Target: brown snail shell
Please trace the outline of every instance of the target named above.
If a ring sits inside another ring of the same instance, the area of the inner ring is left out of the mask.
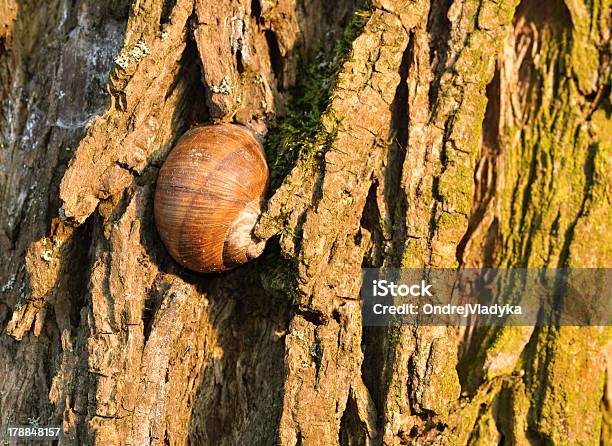
[[[194,128],[181,137],[166,159],[159,172],[154,201],[155,222],[162,241],[173,258],[188,269],[200,272],[221,272],[235,267],[259,256],[264,251],[265,241],[257,239],[253,234],[253,229],[261,213],[268,181],[268,170],[264,152],[261,145],[247,128],[232,124],[220,124]]]

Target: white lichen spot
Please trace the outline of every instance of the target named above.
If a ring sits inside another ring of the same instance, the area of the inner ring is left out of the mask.
[[[234,54],[240,53],[242,58],[245,63],[249,62],[251,58],[248,42],[248,22],[243,19],[244,15],[243,11],[240,11],[240,16],[235,16],[231,18],[231,31],[229,44],[231,49]]]
[[[232,90],[230,85],[230,81],[228,77],[229,76],[225,76],[219,85],[215,85],[211,86],[211,90],[213,93],[220,94],[230,95]]]
[[[150,50],[145,41],[143,40],[139,40],[130,52],[130,56],[137,62],[144,58],[145,56],[150,54]]]
[[[37,134],[37,130],[42,122],[43,120],[43,115],[39,111],[36,106],[31,106],[29,114],[26,121],[25,128],[22,135],[21,142],[21,146],[24,150],[28,151],[36,149],[40,138],[38,138]]]
[[[12,290],[16,280],[16,274],[13,274],[9,279],[3,286],[1,290],[3,292],[7,292],[11,290]]]
[[[41,258],[48,263],[52,261],[53,258],[51,250],[46,250],[41,254]]]
[[[168,39],[169,35],[170,34],[166,31],[163,31],[161,34],[161,41],[164,42]]]
[[[125,71],[132,62],[138,63],[145,57],[151,53],[150,49],[147,45],[145,40],[139,40],[128,52],[122,51],[114,60],[117,65]]]
[[[127,56],[122,53],[114,59],[114,61],[118,66],[124,70],[128,69],[129,64],[129,60]]]

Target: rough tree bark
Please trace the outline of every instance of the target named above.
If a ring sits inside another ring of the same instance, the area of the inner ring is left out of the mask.
[[[163,0],[49,0],[0,0],[0,330],[0,423],[62,425],[66,435],[59,444],[350,445],[604,444],[611,439],[610,329],[502,327],[467,331],[453,328],[363,328],[357,299],[361,267],[561,266],[608,267],[612,264],[611,208],[610,1],[574,0],[376,0],[366,5],[353,0]],[[234,120],[267,135],[273,191],[256,233],[269,239],[265,256],[231,273],[207,276],[190,273],[173,262],[163,248],[152,223],[152,195],[159,166],[175,140],[191,125]]]

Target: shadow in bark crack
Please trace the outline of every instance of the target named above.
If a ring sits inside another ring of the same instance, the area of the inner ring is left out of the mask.
[[[276,429],[271,426],[278,426],[282,408],[284,373],[284,334],[286,330],[289,312],[289,303],[272,298],[264,291],[255,265],[251,265],[214,279],[198,289],[208,297],[207,314],[215,332],[214,338],[207,341],[216,344],[210,346],[211,356],[201,373],[199,386],[194,398],[192,415],[190,420],[189,435],[191,444],[275,444]]]

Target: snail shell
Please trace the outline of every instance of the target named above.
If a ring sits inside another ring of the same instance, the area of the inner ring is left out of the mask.
[[[186,268],[200,272],[222,272],[260,256],[264,249],[266,241],[257,239],[253,234],[253,229],[261,213],[268,182],[268,170],[262,146],[247,128],[231,124],[221,124],[194,128],[181,137],[166,159],[159,172],[154,201],[154,212],[156,227],[165,246],[174,259]]]

